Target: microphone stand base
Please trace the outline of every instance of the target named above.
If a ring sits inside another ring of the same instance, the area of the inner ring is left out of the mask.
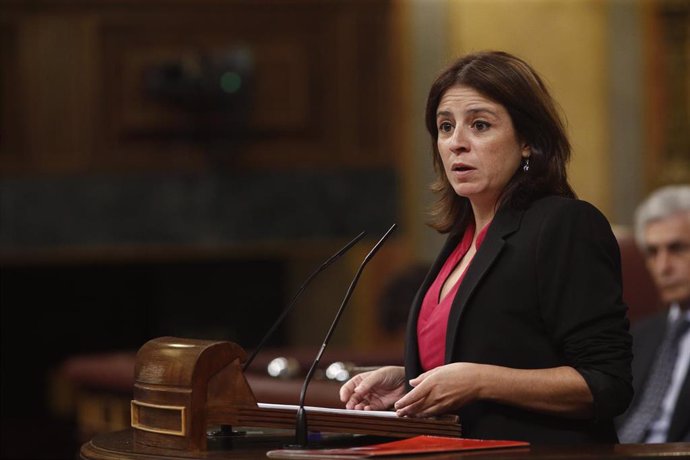
[[[304,449],[308,448],[308,437],[307,418],[306,411],[301,403],[297,411],[296,415],[295,436],[295,444],[288,445],[286,448],[291,449]]]
[[[246,431],[239,431],[233,430],[232,425],[220,425],[217,431],[210,431],[206,434],[208,438],[231,438],[242,437],[246,436]]]

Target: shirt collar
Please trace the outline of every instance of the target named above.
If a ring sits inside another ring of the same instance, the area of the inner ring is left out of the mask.
[[[682,311],[678,303],[676,302],[671,305],[669,311],[667,318],[668,322],[671,323],[675,322],[679,317],[682,313],[686,318],[688,320],[690,320],[690,310]]]

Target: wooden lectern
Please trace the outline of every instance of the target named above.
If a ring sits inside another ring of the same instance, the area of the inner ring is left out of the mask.
[[[294,429],[297,408],[293,406],[263,405],[258,403],[242,372],[242,363],[246,358],[246,353],[240,346],[228,341],[209,341],[170,337],[161,337],[148,342],[141,347],[136,356],[134,392],[131,404],[131,422],[135,444],[167,449],[187,451],[207,450],[207,428],[213,425],[252,426]],[[363,411],[333,410],[306,407],[311,431],[372,434],[378,435],[403,437],[425,434],[460,437],[460,427],[456,416],[426,419],[402,418],[393,416],[383,417]]]

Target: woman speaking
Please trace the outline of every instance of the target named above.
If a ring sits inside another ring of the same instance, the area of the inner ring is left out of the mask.
[[[340,389],[340,397],[348,409],[378,410],[394,408],[399,416],[423,417],[446,413],[459,414],[465,438],[525,440],[538,443],[617,442],[612,418],[625,410],[631,399],[631,340],[621,290],[620,257],[617,242],[605,217],[593,206],[577,199],[567,180],[566,167],[571,148],[554,102],[539,76],[525,61],[504,52],[483,52],[462,57],[441,74],[432,85],[427,101],[426,124],[433,141],[433,162],[437,176],[433,189],[439,198],[432,210],[432,228],[449,236],[412,304],[407,326],[404,367],[389,366],[353,377]]]

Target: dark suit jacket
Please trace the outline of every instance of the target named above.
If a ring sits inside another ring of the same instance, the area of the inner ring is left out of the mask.
[[[593,420],[575,420],[537,413],[486,401],[472,403],[458,410],[464,436],[473,438],[526,440],[533,442],[571,443],[576,442],[617,442],[612,418],[625,410],[632,396],[630,363],[632,356],[626,309],[621,294],[620,254],[609,224],[601,213],[587,202],[557,197],[548,197],[536,201],[525,211],[503,207],[497,213],[480,248],[468,269],[451,308],[447,331],[445,363],[472,362],[526,369],[539,369],[570,365],[582,374],[593,394],[595,415]],[[407,328],[405,365],[408,380],[422,372],[418,356],[416,324],[423,297],[449,254],[456,246],[465,229],[460,229],[450,235],[413,303]]]
[[[632,364],[633,380],[633,385],[635,392],[635,396],[629,410],[616,421],[622,424],[628,414],[637,404],[647,383],[647,379],[658,349],[667,330],[667,324],[668,310],[653,315],[635,326],[632,331],[633,337],[633,351],[634,359]],[[672,417],[666,442],[690,442],[690,372],[688,372],[682,385],[678,398],[676,408]]]

